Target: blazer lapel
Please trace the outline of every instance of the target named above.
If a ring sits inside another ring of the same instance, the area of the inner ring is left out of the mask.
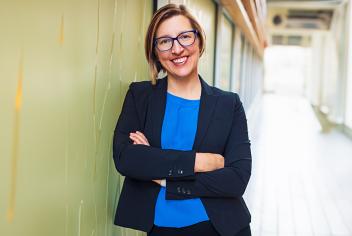
[[[152,120],[153,127],[152,131],[153,135],[151,141],[152,146],[159,147],[160,149],[161,145],[161,135],[162,125],[164,117],[166,105],[167,83],[167,77],[165,77],[162,79],[157,80],[157,83],[153,89],[154,90],[152,94],[151,102]]]
[[[151,107],[152,115],[151,113],[153,128],[152,137],[150,141],[151,145],[157,147],[161,147],[161,137],[162,125],[164,117],[166,104],[167,84],[167,76],[162,79],[157,80],[157,84],[155,85],[154,90],[151,97]],[[217,101],[217,96],[214,96],[213,92],[210,86],[199,76],[201,83],[202,89],[201,94],[199,111],[197,129],[195,139],[192,150],[198,150],[205,135],[208,127],[213,116]]]
[[[214,113],[217,101],[217,96],[214,96],[213,92],[210,86],[199,76],[201,83],[202,87],[200,103],[197,128],[195,140],[193,146],[193,150],[198,150],[205,135],[207,131],[209,125]]]

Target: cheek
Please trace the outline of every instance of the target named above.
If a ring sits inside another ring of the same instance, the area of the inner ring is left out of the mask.
[[[164,58],[159,58],[159,61],[163,69],[167,68],[168,67],[167,62],[168,64],[168,60]]]
[[[164,62],[168,60],[168,58],[167,53],[163,53],[157,52],[156,54],[158,59],[161,63],[166,63]]]
[[[191,52],[197,59],[198,60],[200,56],[200,52],[199,41],[197,41],[195,45],[191,48]]]
[[[196,39],[196,42],[194,43],[194,47],[193,47],[196,52],[197,50],[199,55],[200,50],[200,43],[199,39]]]
[[[192,51],[193,60],[196,62],[198,62],[198,61],[200,57],[200,55],[199,48],[196,48],[193,50]]]

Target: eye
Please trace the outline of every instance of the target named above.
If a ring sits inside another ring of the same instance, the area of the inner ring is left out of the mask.
[[[181,39],[187,39],[191,38],[191,34],[189,33],[186,33],[182,34],[178,37]]]
[[[167,44],[171,43],[172,39],[170,38],[161,38],[163,39],[159,39],[158,42],[159,45]]]

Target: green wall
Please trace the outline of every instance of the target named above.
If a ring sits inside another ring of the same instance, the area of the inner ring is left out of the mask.
[[[0,158],[0,236],[68,236],[143,235],[135,231],[123,229],[113,226],[113,218],[122,180],[116,172],[112,158],[111,143],[114,128],[128,84],[133,80],[148,80],[147,66],[144,57],[144,35],[152,13],[152,0],[71,0],[51,1],[37,0],[25,1],[13,0],[1,1],[0,14]]]

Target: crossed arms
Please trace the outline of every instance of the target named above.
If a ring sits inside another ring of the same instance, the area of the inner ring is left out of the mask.
[[[113,144],[113,156],[117,170],[124,176],[142,181],[153,181],[159,185],[162,179],[166,179],[166,199],[184,199],[202,197],[241,197],[246,189],[251,173],[251,162],[250,143],[248,138],[246,117],[241,103],[237,95],[235,98],[234,113],[231,130],[223,154],[209,153],[198,153],[194,151],[165,150],[160,148],[150,146],[148,140],[143,133],[140,132],[139,121],[133,93],[131,85],[125,98],[122,110],[115,130]]]

